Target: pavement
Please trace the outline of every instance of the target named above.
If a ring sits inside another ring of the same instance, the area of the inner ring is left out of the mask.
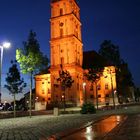
[[[100,111],[96,114],[88,114],[84,115],[78,114],[67,114],[57,116],[51,115],[40,115],[31,117],[22,117],[6,119],[0,119],[0,140],[47,140],[51,136],[65,131],[69,131],[75,128],[78,128],[87,124],[87,123],[96,121],[102,118],[102,117],[114,114],[124,114],[128,115],[128,119],[116,128],[114,129],[103,138],[106,140],[139,140],[140,134],[140,105],[136,105],[138,106],[133,106],[125,107],[121,109],[114,110]]]
[[[140,140],[140,114],[135,114],[133,115],[129,115],[127,119],[119,126],[115,128],[102,139],[105,140]]]

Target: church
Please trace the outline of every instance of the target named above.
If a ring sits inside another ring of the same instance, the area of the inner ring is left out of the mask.
[[[99,105],[104,105],[108,103],[112,104],[112,91],[115,97],[115,101],[117,102],[116,89],[116,81],[115,70],[114,66],[110,66],[106,64],[104,68],[103,74],[97,84],[91,88],[91,84],[84,76],[84,72],[88,70],[92,64],[101,63],[105,60],[94,51],[83,52],[82,34],[81,31],[82,26],[80,18],[80,9],[76,0],[51,0],[51,7],[50,28],[50,67],[49,72],[46,72],[46,74],[39,74],[35,76],[35,84],[36,102],[35,106],[36,110],[41,110],[45,109],[49,104],[57,102],[61,107],[61,105],[65,97],[66,106],[80,106],[84,103],[86,98],[87,102],[91,102],[96,104],[96,98],[98,98]],[[58,82],[59,72],[61,70],[61,66],[63,66],[63,69],[68,71],[72,77],[74,81],[71,87],[65,91],[65,96],[62,88]],[[98,97],[96,92],[96,88],[98,91]],[[94,87],[97,86],[98,88]]]

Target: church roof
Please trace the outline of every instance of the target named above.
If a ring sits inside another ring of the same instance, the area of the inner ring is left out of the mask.
[[[61,0],[51,0],[52,4],[54,2],[60,1]]]
[[[95,68],[100,67],[110,66],[111,65],[105,58],[100,55],[95,51],[91,50],[93,51],[89,51],[83,52],[83,67],[82,65],[83,69],[87,69],[97,67]]]
[[[51,0],[52,4],[54,2],[60,1],[62,0]]]

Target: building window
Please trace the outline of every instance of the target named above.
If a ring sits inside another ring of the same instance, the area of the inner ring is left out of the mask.
[[[45,98],[43,98],[41,104],[44,105],[45,105]]]
[[[98,94],[98,98],[101,98],[101,96],[102,95]]]
[[[63,66],[64,62],[64,57],[61,57],[61,63]]]
[[[108,98],[109,98],[109,94],[106,94],[105,97]]]
[[[101,85],[99,85],[101,84],[97,85],[97,89],[100,90],[101,90]]]
[[[48,87],[48,94],[50,94],[50,89]]]
[[[108,84],[106,82],[105,87],[106,91],[108,88]]]
[[[78,58],[78,64],[80,64],[80,60]]]
[[[90,91],[93,91],[93,85],[90,86]]]
[[[42,94],[45,94],[44,89],[42,89]]]
[[[41,83],[44,84],[44,82]]]
[[[60,16],[63,15],[63,10],[64,9],[60,8]]]
[[[63,35],[63,28],[60,28],[60,37],[64,36]]]

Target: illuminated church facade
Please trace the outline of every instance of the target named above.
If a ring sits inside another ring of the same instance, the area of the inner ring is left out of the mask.
[[[81,31],[80,10],[76,0],[51,0],[51,4],[50,33],[51,33],[50,38],[50,61],[51,59],[49,73],[37,75],[35,77],[36,104],[36,109],[38,110],[47,108],[45,107],[52,103],[57,102],[61,104],[64,97],[67,104],[75,106],[79,106],[83,104],[86,97],[86,101],[96,103],[96,94],[95,96],[96,91],[95,84],[91,90],[91,85],[89,81],[85,80],[84,73],[89,68],[85,69],[83,67],[87,62],[83,60],[88,58],[88,52],[83,53],[83,47]],[[115,94],[116,86],[116,81],[115,70],[113,66],[104,67],[104,73],[106,76],[102,76],[98,82],[98,96],[99,104],[103,105],[107,102],[112,102],[111,97],[111,93],[114,92]],[[71,76],[74,81],[71,88],[67,89],[65,92],[65,97],[64,96],[64,92],[61,87],[57,80],[59,76],[59,71],[61,70],[61,66],[63,66],[63,70],[69,71]],[[91,63],[94,62],[94,56],[92,61],[92,59],[87,60]],[[94,51],[93,52],[89,52],[90,53],[96,54]],[[111,69],[111,73],[107,71]]]

